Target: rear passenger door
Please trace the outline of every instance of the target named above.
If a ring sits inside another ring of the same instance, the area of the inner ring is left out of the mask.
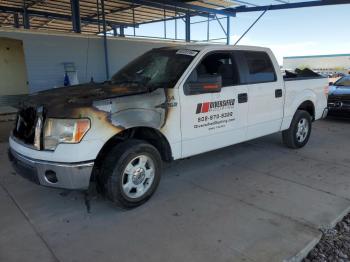
[[[283,118],[284,96],[284,84],[279,74],[275,70],[278,66],[277,61],[271,59],[268,53],[261,51],[236,51],[235,56],[240,66],[240,70],[241,80],[243,84],[247,85],[248,89],[248,98],[249,104],[247,130],[247,139],[252,139],[280,131]]]

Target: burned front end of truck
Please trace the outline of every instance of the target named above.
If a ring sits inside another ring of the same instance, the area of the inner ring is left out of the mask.
[[[129,64],[113,76],[111,80],[100,84],[92,83],[68,87],[57,88],[33,94],[20,104],[15,126],[9,140],[9,156],[12,161],[17,172],[27,178],[41,185],[71,189],[87,189],[94,169],[95,162],[100,152],[108,141],[129,129],[137,127],[147,127],[159,130],[165,125],[168,113],[168,90],[173,87],[192,60],[193,56],[177,55],[177,49],[162,48],[150,51]]]

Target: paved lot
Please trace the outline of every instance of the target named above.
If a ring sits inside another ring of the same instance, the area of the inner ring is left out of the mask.
[[[314,245],[320,237],[319,227],[333,225],[350,210],[350,141],[349,137],[350,121],[332,119],[315,124],[311,140],[307,147],[296,152],[281,146],[280,135],[274,135],[173,163],[167,166],[159,188],[152,200],[140,208],[129,211],[115,209],[111,203],[94,193],[87,197],[81,192],[70,192],[36,186],[16,175],[12,170],[6,156],[7,143],[0,143],[0,261],[167,261],[280,261],[293,258],[298,259]]]

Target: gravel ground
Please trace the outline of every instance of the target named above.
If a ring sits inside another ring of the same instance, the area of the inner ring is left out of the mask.
[[[350,262],[350,213],[340,222],[339,222],[335,228],[322,230],[323,234],[322,238],[313,250],[308,254],[307,258],[302,261],[305,262],[326,262],[324,261]]]

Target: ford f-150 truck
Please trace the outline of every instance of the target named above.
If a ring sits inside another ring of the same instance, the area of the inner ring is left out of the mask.
[[[9,157],[20,174],[42,185],[70,189],[88,189],[91,180],[97,181],[97,185],[112,201],[125,208],[131,208],[142,204],[152,196],[160,182],[162,161],[177,160],[281,131],[285,145],[291,148],[301,148],[308,142],[313,122],[327,115],[327,100],[328,84],[327,79],[320,76],[282,76],[278,63],[269,49],[257,47],[208,45],[186,45],[154,49],[137,58],[114,75],[110,80],[100,84],[92,83],[49,90],[30,95],[20,106],[15,127],[9,139]]]

